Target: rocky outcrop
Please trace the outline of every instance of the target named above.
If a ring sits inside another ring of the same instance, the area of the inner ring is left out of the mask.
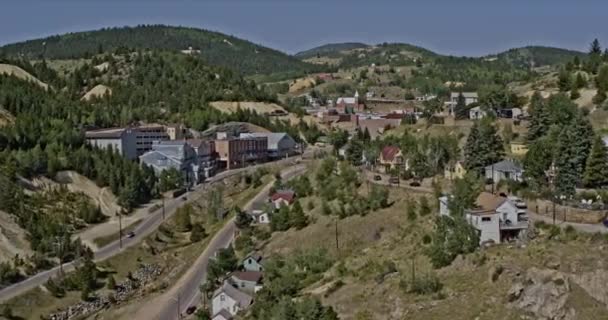
[[[574,309],[566,306],[571,290],[569,277],[563,273],[553,270],[543,270],[535,268],[531,268],[527,272],[522,281],[516,282],[511,288],[508,293],[508,299],[511,306],[521,309],[534,316],[535,319],[548,320],[566,320],[575,319],[576,313]]]
[[[608,282],[608,272],[603,269],[598,269],[591,272],[579,273],[570,275],[570,279],[575,283],[581,287],[587,294],[596,300],[602,303],[608,307],[608,286],[606,285]]]

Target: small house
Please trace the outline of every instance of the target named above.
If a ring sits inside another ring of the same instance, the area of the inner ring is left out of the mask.
[[[388,172],[394,169],[401,168],[408,170],[407,165],[405,160],[401,151],[398,147],[394,146],[385,146],[381,151],[380,156],[378,161],[380,165],[381,165],[385,172]]]
[[[285,205],[289,206],[290,205],[294,203],[295,199],[295,194],[293,191],[287,190],[280,190],[282,191],[278,191],[272,195],[270,199],[271,201],[274,205],[276,209],[278,209]]]
[[[262,259],[263,259],[261,255],[257,253],[251,253],[244,258],[242,263],[244,270],[249,271],[251,271],[262,272],[264,268],[263,269]]]
[[[249,214],[255,224],[269,224],[271,219],[269,214],[264,210],[252,210]]]
[[[503,180],[511,180],[520,182],[523,181],[523,175],[524,171],[522,166],[518,163],[512,160],[507,159],[486,167],[485,168],[485,175],[486,179],[492,179],[493,183],[497,183]]]
[[[230,274],[229,278],[229,282],[235,287],[240,290],[249,293],[254,293],[260,290],[262,287],[261,282],[262,284],[263,273],[256,271],[237,271]]]
[[[235,316],[239,311],[247,309],[253,302],[253,298],[248,294],[244,292],[237,289],[226,281],[222,286],[215,291],[212,297],[212,309],[214,316],[224,310],[232,316]]]
[[[455,161],[457,162],[449,163],[446,167],[444,173],[444,177],[449,180],[462,179],[466,175],[467,171],[464,166],[463,162],[459,161]]]

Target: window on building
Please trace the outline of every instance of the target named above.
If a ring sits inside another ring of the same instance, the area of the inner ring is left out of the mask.
[[[490,222],[492,220],[491,217],[482,217],[482,222]]]
[[[220,301],[223,301],[221,302],[225,301],[225,296],[226,295],[222,294],[220,296]]]

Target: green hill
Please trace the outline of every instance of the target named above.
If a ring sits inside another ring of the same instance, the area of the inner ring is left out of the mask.
[[[496,55],[497,58],[505,61],[516,66],[531,66],[538,67],[542,66],[563,64],[572,60],[575,56],[582,58],[587,55],[583,52],[553,47],[535,46],[526,46],[528,47],[514,48]]]
[[[251,42],[217,32],[193,28],[167,26],[163,25],[142,25],[134,27],[106,28],[93,31],[79,32],[53,36],[6,45],[0,48],[0,53],[13,57],[22,55],[26,58],[35,59],[40,57],[44,53],[45,58],[56,59],[63,59],[80,58],[104,52],[114,52],[120,48],[139,49],[185,50],[191,47],[200,51],[200,57],[210,64],[227,67],[246,75],[280,73],[299,73],[316,71],[323,67],[309,64],[279,51],[258,45]]]
[[[324,56],[339,55],[343,51],[370,47],[368,45],[363,43],[353,42],[346,42],[344,43],[335,43],[322,45],[317,47],[296,53],[294,56],[301,59],[305,59],[313,57],[320,55]]]

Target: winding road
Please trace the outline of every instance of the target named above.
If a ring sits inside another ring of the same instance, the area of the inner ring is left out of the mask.
[[[206,273],[207,265],[209,261],[219,249],[227,248],[232,242],[236,228],[233,217],[216,233],[207,247],[190,268],[178,281],[170,290],[158,297],[148,302],[138,310],[134,318],[145,320],[153,319],[166,320],[178,319],[178,307],[179,309],[179,314],[185,314],[187,307],[198,305],[201,298],[199,287],[202,282],[206,277]],[[242,209],[246,211],[252,209],[255,205],[266,201],[269,191],[273,184],[269,183],[252,199]],[[281,175],[284,180],[288,180],[306,171],[306,165],[296,165],[283,170]]]
[[[163,209],[159,208],[146,216],[133,230],[135,236],[131,238],[123,237],[122,244],[122,248],[119,240],[116,240],[94,251],[95,262],[104,260],[118,254],[127,248],[137,244],[147,236],[156,230],[163,221]],[[211,178],[204,183],[196,186],[193,190],[178,198],[165,201],[165,218],[172,216],[179,207],[195,199],[197,195],[206,189],[209,184],[246,171],[250,171],[269,163],[222,172]],[[55,277],[60,274],[60,266],[48,270],[40,272],[17,283],[0,290],[0,302],[3,302],[22,294],[36,287],[44,284],[51,277]],[[74,270],[74,262],[62,264],[64,272],[68,272]],[[289,162],[293,162],[293,159],[285,159],[272,163]]]

